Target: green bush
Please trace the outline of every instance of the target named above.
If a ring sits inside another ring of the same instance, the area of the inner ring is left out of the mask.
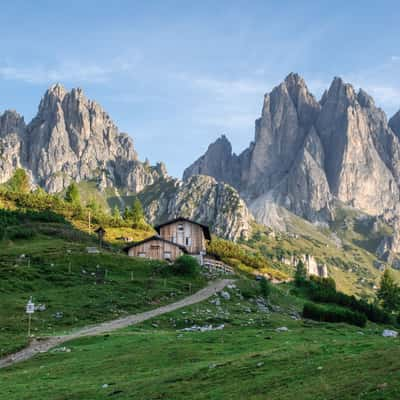
[[[315,302],[336,304],[337,305],[351,309],[353,311],[364,314],[372,322],[385,324],[393,322],[390,314],[378,306],[361,299],[336,291],[336,286],[335,281],[331,278],[325,278],[313,277],[309,281],[302,282],[302,289],[304,289],[307,297],[311,300]]]
[[[185,254],[176,259],[172,267],[172,270],[175,274],[180,275],[190,275],[190,276],[198,274],[200,270],[200,266],[196,258],[193,257]]]
[[[302,260],[299,260],[296,266],[295,276],[294,278],[296,286],[302,286],[307,280],[307,270]]]
[[[35,236],[36,234],[35,230],[25,227],[11,227],[13,228],[8,228],[5,232],[5,237],[12,240],[25,239],[29,239]]]
[[[246,280],[242,279],[237,282],[237,285],[240,291],[240,292],[245,299],[249,299],[260,295],[260,288],[256,281],[251,280],[247,279]]]
[[[361,327],[365,327],[367,319],[364,314],[337,307],[329,307],[313,304],[315,303],[305,303],[303,309],[303,317],[315,320],[322,322],[344,322]]]
[[[267,300],[271,292],[271,284],[269,280],[268,280],[264,277],[262,277],[260,281],[260,288],[262,296]]]
[[[336,291],[336,283],[334,279],[330,277],[326,278],[318,277],[320,276],[311,275],[310,278],[310,280],[316,283],[319,287],[324,289]]]
[[[391,323],[391,316],[381,308],[364,300],[358,299],[354,296],[350,296],[343,293],[332,290],[328,290],[322,287],[315,287],[310,292],[309,298],[315,302],[331,303],[345,307],[350,308],[351,310],[365,314],[370,321],[377,323]]]
[[[274,268],[270,260],[267,259],[258,252],[245,247],[237,243],[219,238],[213,238],[213,240],[207,244],[207,253],[223,261],[228,264],[234,264],[238,266],[244,266],[248,268],[259,270],[266,272],[272,276],[282,279],[286,279],[287,275],[281,271]]]

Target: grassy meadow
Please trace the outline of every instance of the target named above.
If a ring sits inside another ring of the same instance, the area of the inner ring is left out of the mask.
[[[382,327],[370,323],[363,329],[343,324],[327,324],[297,319],[304,300],[289,295],[290,285],[280,285],[274,288],[267,306],[268,312],[259,310],[260,297],[256,282],[243,279],[236,283],[237,288],[228,289],[230,300],[217,296],[207,301],[157,318],[139,325],[101,336],[81,339],[64,344],[69,351],[54,351],[0,371],[1,399],[17,400],[56,399],[193,399],[314,399],[369,399],[398,399],[400,395],[400,358],[399,339],[381,337]],[[184,332],[182,328],[211,325],[218,327],[224,324],[223,330]],[[276,331],[281,327],[288,327],[287,331]]]
[[[99,254],[87,254],[86,247],[91,242],[83,243],[38,234],[34,239],[3,242],[0,248],[0,355],[5,355],[27,344],[27,319],[24,308],[31,295],[35,304],[44,304],[47,310],[34,312],[32,319],[32,333],[36,336],[50,335],[63,333],[75,328],[154,308],[185,296],[203,286],[206,282],[200,277],[195,279],[166,273],[166,263],[129,258],[123,253],[104,250]]]

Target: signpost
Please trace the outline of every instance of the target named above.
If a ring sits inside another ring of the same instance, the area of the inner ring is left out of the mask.
[[[32,301],[32,297],[31,297],[28,302],[26,306],[26,312],[28,315],[28,337],[30,337],[31,329],[31,316],[34,312],[35,310],[35,306],[33,302]]]

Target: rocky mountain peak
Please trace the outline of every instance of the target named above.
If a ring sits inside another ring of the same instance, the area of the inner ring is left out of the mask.
[[[57,97],[59,97],[62,101],[62,99],[65,95],[67,92],[66,88],[61,84],[60,83],[56,83],[52,85],[51,85],[47,92],[48,96],[50,94],[52,94]]]
[[[308,96],[313,96],[309,92],[306,84],[303,78],[299,75],[295,73],[290,73],[285,79],[283,83],[296,107],[299,103],[299,99],[303,96],[307,97]]]
[[[356,93],[352,85],[344,82],[342,78],[338,77],[335,77],[332,82],[329,88],[327,93],[327,97],[326,101],[332,102],[342,106],[346,107],[351,104],[358,99],[357,98]]]
[[[5,136],[7,140],[7,146],[3,143],[4,160],[8,159],[7,163],[0,160],[0,168],[4,171],[0,176],[0,183],[10,178],[14,164],[22,166],[32,175],[33,181],[51,192],[60,192],[73,180],[77,181],[101,178],[101,187],[104,188],[104,183],[113,186],[124,187],[131,192],[138,192],[145,186],[166,175],[165,167],[145,167],[138,159],[132,140],[128,135],[120,133],[116,125],[98,103],[88,100],[80,87],[69,91],[57,83],[47,90],[41,100],[37,114],[27,126],[18,115],[8,112],[1,116],[0,127],[0,137]],[[17,126],[19,145],[17,149],[11,150],[11,146],[17,139],[11,136],[11,126]]]
[[[391,119],[389,121],[389,125],[390,127],[396,135],[400,138],[400,111],[397,112],[397,113],[393,115]]]
[[[183,178],[185,180],[194,175],[203,175],[214,176],[217,180],[230,183],[236,179],[238,179],[238,166],[236,162],[237,156],[232,153],[232,147],[230,142],[225,135],[221,135],[217,140],[209,145],[205,154],[195,163],[184,171]]]
[[[26,125],[23,117],[14,110],[7,110],[2,114],[0,114],[0,183],[10,179],[15,169],[21,167],[24,159],[26,159],[26,149],[25,145],[26,137]]]
[[[228,183],[238,189],[259,222],[266,222],[267,209],[284,208],[311,221],[328,221],[334,217],[333,205],[337,200],[372,215],[389,215],[387,210],[394,210],[399,198],[400,174],[400,140],[393,132],[400,133],[400,112],[393,116],[388,126],[386,116],[375,104],[371,96],[361,89],[357,93],[351,84],[346,83],[339,77],[334,78],[329,88],[318,103],[309,91],[305,82],[298,74],[290,73],[281,84],[265,95],[261,118],[256,120],[255,139],[245,151],[237,156],[231,155],[229,165],[234,165],[237,172]],[[186,178],[200,170],[219,179],[223,173],[220,166],[216,166],[209,148],[208,152],[186,170]]]
[[[5,136],[11,133],[17,133],[21,134],[24,130],[26,126],[25,123],[24,118],[14,110],[5,110],[3,114],[0,114],[0,137]]]
[[[366,92],[361,88],[360,88],[358,93],[357,94],[357,99],[360,105],[364,108],[373,108],[375,107],[375,103],[372,97]]]

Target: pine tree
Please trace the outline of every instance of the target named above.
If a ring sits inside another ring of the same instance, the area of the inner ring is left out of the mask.
[[[80,195],[79,190],[75,182],[72,182],[68,187],[66,191],[65,200],[70,203],[75,205],[79,205],[80,203]]]
[[[271,284],[269,280],[268,280],[264,277],[262,277],[260,281],[260,288],[262,296],[266,299],[268,299],[271,292]]]
[[[125,207],[123,214],[123,218],[126,222],[127,221],[130,219],[131,215],[130,209],[129,207]]]
[[[19,193],[28,193],[30,190],[30,180],[25,170],[21,168],[17,168],[12,177],[8,182],[8,187],[11,191]]]
[[[400,288],[395,282],[392,275],[388,269],[386,269],[383,274],[380,281],[380,287],[377,293],[377,298],[381,301],[384,308],[389,311],[395,311],[399,309],[400,305]]]
[[[119,222],[121,219],[121,215],[119,207],[116,205],[115,205],[112,211],[112,215],[114,222]]]
[[[130,215],[132,222],[132,224],[133,228],[137,228],[141,227],[145,224],[145,220],[143,208],[141,203],[139,199],[136,197],[133,203],[132,207],[130,211]]]
[[[295,278],[295,283],[298,287],[299,286],[306,281],[307,277],[307,270],[302,260],[299,260],[296,267]]]
[[[87,204],[86,207],[92,211],[94,215],[102,213],[102,208],[100,204],[98,202],[94,197],[92,197]]]

